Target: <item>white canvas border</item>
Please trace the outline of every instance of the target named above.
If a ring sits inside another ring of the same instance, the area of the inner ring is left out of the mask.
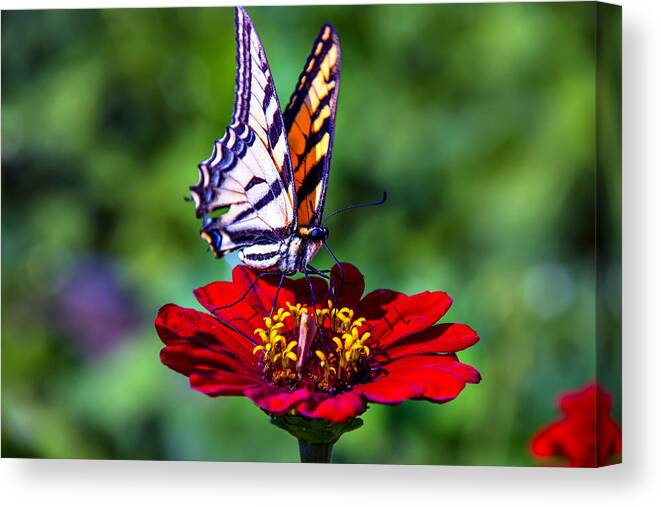
[[[623,359],[624,465],[595,470],[546,469],[532,468],[385,466],[345,465],[326,466],[277,464],[46,460],[1,460],[0,465],[0,494],[6,505],[90,506],[151,504],[184,506],[205,505],[305,504],[310,505],[436,505],[543,506],[599,504],[604,507],[612,505],[646,505],[661,498],[659,455],[661,419],[657,358],[661,358],[661,337],[655,326],[661,303],[659,295],[661,248],[660,232],[661,198],[657,195],[661,188],[660,107],[661,72],[658,64],[661,52],[660,3],[652,1],[623,0],[623,101],[624,161],[623,188],[624,212],[623,255],[624,355]],[[206,1],[50,1],[0,1],[1,9],[50,8],[130,7],[227,5],[232,2]],[[311,2],[247,2],[243,5],[306,4]],[[402,3],[406,2],[362,2],[358,3]]]

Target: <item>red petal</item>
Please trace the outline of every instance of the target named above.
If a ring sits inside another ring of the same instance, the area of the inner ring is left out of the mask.
[[[356,308],[362,296],[365,286],[364,278],[360,271],[350,263],[335,264],[331,271],[331,292],[334,298],[335,305],[339,307],[347,307],[352,309]]]
[[[466,383],[450,373],[443,371],[424,372],[420,371],[412,371],[403,376],[395,376],[391,379],[376,380],[373,384],[366,384],[354,390],[361,393],[370,401],[391,404],[398,404],[409,399],[424,399],[437,402],[446,402],[456,398]]]
[[[201,370],[219,370],[251,376],[257,373],[253,368],[254,362],[248,363],[240,361],[225,352],[218,351],[187,344],[169,345],[162,349],[160,355],[161,361],[167,366],[174,370],[189,377],[193,372]]]
[[[383,349],[403,337],[423,331],[435,324],[447,311],[451,305],[452,300],[446,293],[438,291],[421,293],[413,296],[397,295],[391,302],[381,306],[381,310],[386,310],[385,314],[376,321],[371,323],[372,341],[377,343]],[[363,312],[357,315],[365,315]]]
[[[229,327],[234,328],[239,332],[251,337],[254,329],[263,325],[263,316],[269,314],[260,307],[254,307],[248,304],[246,298],[240,299],[244,293],[231,282],[220,281],[208,284],[193,291],[194,295],[201,305]]]
[[[601,442],[598,442],[594,424],[586,424],[582,421],[572,421],[568,419],[563,419],[544,428],[534,437],[531,447],[533,454],[539,457],[547,457],[552,456],[565,457],[568,461],[570,466],[579,467],[595,467],[598,463],[598,452],[601,448]]]
[[[315,303],[325,305],[326,301],[330,296],[327,284],[325,280],[316,276],[294,279],[287,277],[282,278],[278,273],[266,275],[257,280],[258,274],[242,265],[235,267],[232,273],[233,282],[218,281],[194,290],[194,295],[203,306],[224,322],[237,328],[243,333],[250,334],[255,328],[263,326],[263,317],[268,316],[272,308],[285,307],[287,302],[294,304],[299,303],[310,305],[314,296]],[[273,305],[277,293],[278,301]]]
[[[534,456],[543,458],[546,457],[550,457],[561,454],[561,448],[560,443],[564,440],[566,432],[564,424],[561,422],[555,422],[541,429],[533,438],[531,442],[531,452]]]
[[[356,309],[357,314],[370,320],[377,320],[383,317],[394,304],[408,297],[405,294],[390,290],[384,289],[378,289],[367,294],[359,303]]]
[[[314,301],[316,306],[325,305],[327,300],[330,296],[327,282],[322,278],[315,276],[309,276],[296,279],[287,279],[289,289],[295,294],[294,300],[290,300],[291,303],[299,303],[307,305],[311,305],[313,299],[312,294],[314,294]]]
[[[622,450],[621,431],[619,427],[613,419],[601,422],[597,427],[597,431],[600,439],[599,456],[599,463],[603,464],[607,463],[609,457],[614,454],[621,454]]]
[[[267,384],[262,384],[261,386],[246,390],[244,394],[263,410],[270,414],[279,415],[284,413],[298,403],[308,398],[310,394],[305,388],[298,389],[290,392],[282,388],[278,388]]]
[[[159,309],[155,323],[156,330],[164,344],[185,343],[195,334],[202,333],[212,334],[216,332],[218,324],[212,317],[208,315],[195,310],[184,308],[174,304],[167,304]]]
[[[278,273],[258,273],[240,264],[232,270],[233,282],[216,282],[209,284],[194,291],[194,295],[203,306],[224,322],[237,328],[243,333],[251,334],[255,328],[263,326],[263,317],[268,316],[273,308],[285,307],[285,302],[296,302],[296,294],[293,289],[293,282]],[[276,294],[278,299],[275,303]]]
[[[252,388],[261,382],[257,379],[222,371],[210,371],[208,372],[193,373],[190,377],[190,384],[192,388],[209,396],[214,397],[224,395],[232,396],[235,395],[244,395],[245,390]]]
[[[279,301],[275,304],[275,308],[285,306],[285,301],[294,302],[296,295],[291,288],[291,284],[287,278],[282,278],[282,273],[258,273],[242,265],[237,265],[232,272],[232,277],[235,289],[239,293],[239,297],[243,297],[242,303],[258,310],[263,316],[267,316],[274,307],[274,303],[277,292]]]
[[[611,409],[612,403],[611,395],[594,382],[589,384],[585,387],[576,391],[565,393],[560,396],[559,407],[567,416],[581,416],[594,418],[598,413],[600,417],[609,417]]]
[[[557,456],[566,458],[570,466],[581,467],[594,467],[608,464],[610,457],[621,452],[621,433],[619,427],[610,414],[611,396],[594,382],[583,388],[560,396],[560,408],[565,414],[563,418],[544,427],[531,440],[531,451],[534,456],[541,457]]]
[[[474,368],[458,362],[454,356],[432,356],[409,356],[392,362],[384,367],[384,375],[369,383],[363,384],[355,387],[354,391],[362,395],[366,400],[382,403],[397,404],[408,399],[425,399],[437,402],[444,402],[453,399],[461,392],[466,382],[477,383],[480,379],[479,374]]]
[[[228,322],[240,327],[246,333],[250,328],[254,328],[254,323],[259,323],[259,316],[256,310],[240,301],[241,295],[232,282],[224,281],[216,281],[194,290],[193,294],[200,304],[210,312]]]
[[[248,362],[254,361],[252,350],[254,343],[246,339],[244,335],[237,333],[226,327],[213,317],[196,310],[179,307],[178,305],[168,304],[160,309],[155,322],[156,329],[163,342],[167,345],[182,344],[194,344],[201,348],[218,348],[226,350]]]
[[[408,355],[436,353],[447,353],[456,352],[468,348],[477,342],[479,338],[476,332],[471,328],[463,324],[438,324],[422,332],[402,338],[394,342],[391,341],[391,345],[382,350],[380,355],[384,356],[390,359],[394,359]]]
[[[362,413],[365,409],[365,404],[361,397],[350,391],[335,396],[329,395],[317,395],[297,405],[296,408],[297,412],[309,418],[319,418],[338,423],[344,422]]]
[[[385,376],[370,383],[359,385],[354,388],[354,392],[363,396],[365,400],[377,403],[388,404],[398,404],[409,399],[417,399],[423,396],[426,387],[404,379],[390,376]]]
[[[425,355],[407,356],[385,365],[384,369],[392,373],[405,374],[409,371],[420,370],[428,371],[433,370],[440,370],[448,372],[469,383],[478,383],[482,380],[479,372],[473,367],[464,363],[459,362],[455,354],[448,354],[446,355]]]

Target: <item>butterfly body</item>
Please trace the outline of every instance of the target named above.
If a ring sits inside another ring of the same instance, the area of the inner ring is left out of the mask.
[[[298,233],[289,236],[283,241],[276,243],[257,244],[246,247],[239,252],[239,259],[248,266],[254,269],[266,271],[276,270],[283,273],[292,274],[298,272],[303,272],[314,256],[322,246],[322,241],[315,241]]]
[[[236,7],[237,71],[233,119],[222,138],[215,141],[211,157],[199,164],[199,182],[190,188],[198,217],[202,219],[201,235],[218,258],[236,250],[241,261],[254,269],[287,273],[305,272],[307,266],[328,237],[328,230],[321,226],[321,222],[329,173],[339,82],[340,53],[338,36],[331,24],[324,25],[315,41],[296,88],[283,114],[261,42],[247,13],[242,7]]]

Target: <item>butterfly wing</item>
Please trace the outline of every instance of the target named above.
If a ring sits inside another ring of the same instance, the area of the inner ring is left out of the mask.
[[[199,165],[199,182],[190,188],[198,217],[203,219],[201,234],[209,243],[216,256],[221,256],[233,250],[257,244],[277,243],[296,229],[296,199],[293,181],[293,174],[282,114],[268,63],[261,42],[249,16],[243,8],[237,7],[235,11],[237,52],[237,72],[233,118],[223,137],[215,142],[211,156]]]
[[[283,115],[293,169],[294,179],[298,205],[297,218],[299,226],[319,225],[322,216],[329,173],[339,86],[340,63],[341,59],[339,39],[333,25],[325,24],[317,37],[295,90]]]

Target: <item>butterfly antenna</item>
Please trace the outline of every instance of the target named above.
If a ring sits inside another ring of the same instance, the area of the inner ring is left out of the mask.
[[[382,198],[378,200],[365,203],[361,203],[348,206],[335,211],[329,215],[324,219],[324,223],[334,216],[349,210],[359,208],[366,207],[377,206],[381,205],[385,203],[387,199],[387,192],[383,192]]]
[[[334,261],[336,265],[340,266],[341,269],[341,264],[340,262],[334,253],[333,253],[328,244],[325,240],[323,243],[323,244],[326,249]]]
[[[323,242],[324,246],[338,267],[340,272],[340,286],[339,288],[341,293],[341,288],[344,282],[344,274],[342,265],[327,243],[328,242]],[[333,284],[331,279],[331,283],[329,285],[329,292],[330,290],[333,297],[333,303],[337,304],[335,285]]]

